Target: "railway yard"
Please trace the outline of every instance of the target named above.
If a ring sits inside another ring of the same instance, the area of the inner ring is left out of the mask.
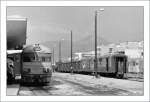
[[[95,78],[94,76],[88,75],[78,74],[62,73],[57,72],[53,73],[51,82],[49,84],[45,85],[37,85],[39,84],[33,85],[19,85],[17,84],[13,85],[8,85],[7,90],[7,95],[16,95],[14,94],[21,96],[139,96],[143,95],[143,87],[144,83],[143,79],[138,80],[134,78],[128,79],[123,79],[111,78],[100,76],[100,78]],[[11,92],[12,90],[13,92],[13,93]],[[11,87],[12,86],[12,89]],[[17,93],[14,93],[15,92]]]
[[[7,55],[7,95],[10,96],[58,96],[140,96],[144,95],[144,58],[143,46],[144,42],[143,41],[131,43],[135,45],[130,46],[130,42],[126,39],[122,47],[122,41],[119,41],[119,44],[112,42],[112,44],[104,44],[106,48],[100,44],[96,43],[101,40],[97,38],[98,32],[97,24],[98,16],[96,12],[95,17],[95,39],[90,37],[94,35],[86,35],[83,40],[81,38],[81,41],[88,44],[91,43],[92,45],[90,49],[80,43],[82,46],[78,47],[72,45],[78,45],[78,39],[75,43],[73,40],[73,34],[76,34],[74,30],[70,28],[69,33],[67,32],[70,36],[66,36],[69,46],[64,46],[65,38],[56,38],[61,35],[59,35],[53,40],[46,40],[48,41],[52,41],[53,43],[48,42],[46,45],[45,39],[41,42],[27,43],[27,32],[28,20],[31,21],[33,20],[29,18],[7,18]],[[92,42],[87,42],[87,40],[84,40],[87,36]],[[51,34],[46,36],[52,38],[54,37]],[[92,46],[96,46],[94,52]],[[66,48],[70,47],[70,51]],[[38,35],[40,38],[41,41],[41,35]],[[21,78],[16,79],[17,76]],[[100,10],[104,11],[104,8]],[[132,47],[136,45],[136,48]],[[95,45],[93,42],[95,40]],[[63,52],[63,48],[65,49]],[[45,29],[42,30],[45,31]],[[45,34],[44,33],[39,34]]]

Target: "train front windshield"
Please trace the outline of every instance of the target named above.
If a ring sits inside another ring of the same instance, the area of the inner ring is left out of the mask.
[[[23,56],[23,62],[33,62],[37,61],[44,62],[51,62],[51,54],[47,53],[24,53]]]
[[[35,57],[34,53],[24,53],[23,56],[23,62],[31,62],[35,61]]]

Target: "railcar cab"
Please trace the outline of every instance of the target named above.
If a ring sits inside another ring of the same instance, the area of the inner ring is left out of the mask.
[[[49,82],[50,80],[48,81],[48,78],[50,78],[52,74],[52,67],[51,58],[52,54],[50,50],[47,47],[37,44],[33,45],[26,46],[23,50],[22,57],[23,60],[22,61],[23,65],[22,70],[22,80],[25,81],[29,81],[29,78],[31,82],[36,81],[44,82]]]

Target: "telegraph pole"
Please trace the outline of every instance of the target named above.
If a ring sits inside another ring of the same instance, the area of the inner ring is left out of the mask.
[[[97,13],[99,12],[95,11],[95,55],[94,64],[94,68],[95,74],[94,72],[96,79],[98,77],[97,70],[97,66],[98,68],[97,63]]]
[[[54,64],[54,46],[53,48],[53,66]]]
[[[72,45],[73,47],[72,42],[72,29],[71,32],[71,72],[73,75],[73,71],[72,60]]]
[[[59,42],[59,63],[61,63],[61,39]]]
[[[104,8],[99,9],[101,10],[96,10],[95,13],[95,54],[94,65],[95,77],[98,78],[98,76],[97,72],[98,68],[97,55],[97,21],[98,11],[104,11]]]

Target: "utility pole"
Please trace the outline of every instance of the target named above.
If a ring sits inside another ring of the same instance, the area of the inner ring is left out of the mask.
[[[54,64],[54,46],[53,48],[53,66]]]
[[[94,72],[96,79],[98,77],[97,70],[97,66],[98,68],[97,63],[97,11],[95,11],[95,55],[94,64],[94,68],[95,74]]]
[[[62,51],[61,53],[61,44],[64,39],[60,39],[62,40],[59,40],[59,69],[61,66],[62,59],[61,55]]]
[[[61,63],[61,39],[59,42],[59,63]]]
[[[59,69],[61,69],[61,40],[59,40]]]
[[[101,10],[96,10],[95,13],[95,54],[94,65],[95,77],[98,78],[98,76],[97,72],[98,68],[97,55],[97,17],[99,12],[97,11],[104,11],[104,8],[99,9]]]
[[[71,32],[71,72],[73,75],[73,71],[72,60],[72,45],[73,47],[72,42],[72,29]]]

